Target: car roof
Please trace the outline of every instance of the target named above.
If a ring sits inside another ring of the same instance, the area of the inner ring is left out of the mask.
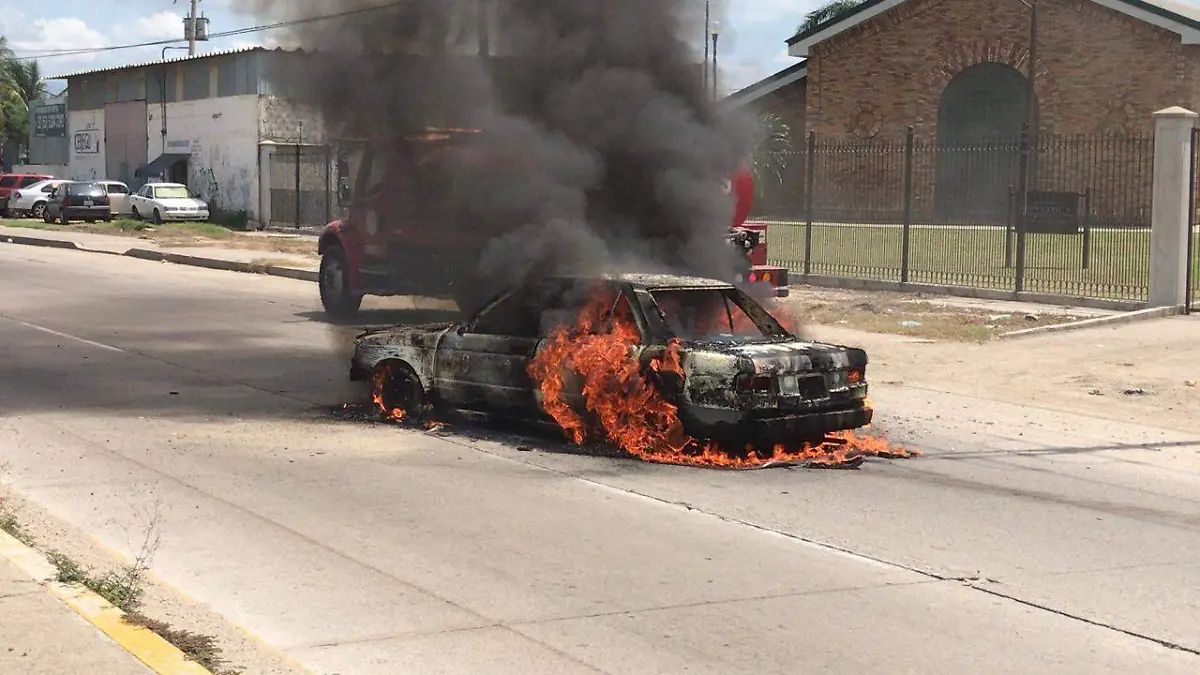
[[[146,185],[154,187],[186,187],[186,185],[180,183],[168,182],[156,182],[152,183],[147,183]]]
[[[569,281],[581,282],[596,281],[614,281],[628,284],[639,290],[695,289],[700,288],[722,289],[735,287],[731,283],[716,279],[704,277],[661,273],[629,272],[614,272],[602,275],[592,276],[558,275],[557,278]]]

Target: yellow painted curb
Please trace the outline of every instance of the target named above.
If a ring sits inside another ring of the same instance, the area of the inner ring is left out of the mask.
[[[54,580],[58,570],[44,555],[0,530],[0,555],[12,562],[82,617],[94,625],[118,645],[137,658],[159,675],[213,675],[209,671],[196,662],[189,660],[183,652],[149,629],[124,622],[124,612],[93,592],[79,586],[60,583]]]

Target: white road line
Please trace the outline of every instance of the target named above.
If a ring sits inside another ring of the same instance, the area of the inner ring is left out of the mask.
[[[7,317],[3,317],[18,325],[62,338],[73,340],[80,343],[117,353],[126,353],[125,350],[109,345],[97,342],[73,335],[57,331],[41,326]]]

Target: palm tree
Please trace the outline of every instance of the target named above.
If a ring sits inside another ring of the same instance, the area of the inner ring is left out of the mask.
[[[804,21],[798,28],[797,33],[806,33],[827,22],[841,17],[857,9],[865,0],[835,0],[805,15]]]
[[[27,104],[43,97],[47,92],[47,86],[45,81],[41,76],[39,63],[35,60],[29,61],[10,60],[6,63],[6,85]]]
[[[790,125],[782,117],[775,113],[766,113],[758,116],[755,140],[749,156],[750,167],[757,191],[761,194],[768,183],[779,185],[783,182],[785,169],[794,152]]]

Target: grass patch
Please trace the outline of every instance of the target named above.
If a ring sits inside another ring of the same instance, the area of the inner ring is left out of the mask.
[[[0,530],[5,532],[27,546],[33,546],[34,542],[32,536],[24,530],[19,521],[15,509],[9,508],[7,499],[0,498]]]
[[[1114,299],[1145,300],[1148,294],[1150,246],[1149,230],[1096,229],[1090,233],[1088,243],[1088,267],[1084,268],[1084,235],[1027,234],[1026,241],[1024,291]],[[1015,289],[1016,235],[1006,249],[1004,227],[938,226],[912,225],[909,234],[909,282],[1007,290]],[[899,225],[884,225],[813,223],[810,266],[812,274],[891,281],[901,281],[903,232]],[[806,229],[803,222],[768,221],[768,251],[772,261],[798,273],[804,270]],[[1193,256],[1194,278],[1200,279],[1200,255]]]

